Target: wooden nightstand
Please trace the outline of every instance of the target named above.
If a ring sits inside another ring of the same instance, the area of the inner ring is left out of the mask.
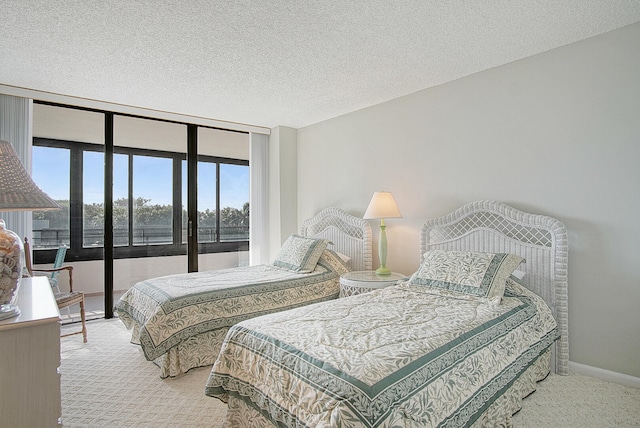
[[[407,278],[405,275],[393,272],[389,275],[378,275],[373,271],[351,271],[340,276],[340,292],[339,297],[346,297],[359,294],[386,287],[395,284],[399,280]]]

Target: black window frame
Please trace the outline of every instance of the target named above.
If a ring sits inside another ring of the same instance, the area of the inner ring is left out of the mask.
[[[182,162],[186,160],[186,154],[166,151],[115,146],[113,154],[126,154],[129,158],[129,181],[132,176],[132,158],[136,155],[170,158],[173,162],[173,187],[172,191],[173,211],[173,241],[167,244],[134,245],[132,237],[132,204],[129,204],[129,244],[125,246],[119,245],[113,247],[113,259],[119,259],[187,255],[187,243],[182,243]],[[100,144],[45,138],[33,137],[33,146],[70,149],[70,210],[69,214],[70,242],[66,258],[67,262],[99,260],[104,259],[104,246],[96,247],[83,247],[83,155],[85,151],[105,152],[105,146]],[[249,166],[249,161],[245,160],[205,155],[197,155],[198,162],[208,162],[215,163],[218,176],[216,180],[216,241],[198,243],[198,254],[249,251],[249,240],[220,241],[220,164],[227,164]],[[56,249],[33,249],[34,264],[52,263],[55,257]],[[130,184],[128,191],[129,200],[133,201],[132,187]]]

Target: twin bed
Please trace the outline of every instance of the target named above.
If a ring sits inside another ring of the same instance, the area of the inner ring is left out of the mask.
[[[447,216],[427,221],[421,229],[421,265],[409,280],[387,288],[243,321],[230,328],[205,387],[205,393],[229,404],[224,426],[235,427],[291,426],[372,427],[477,426],[511,426],[511,416],[520,408],[521,402],[550,371],[567,374],[568,356],[567,301],[567,233],[562,223],[549,217],[524,213],[503,204],[485,201],[468,204]],[[520,269],[521,280],[513,275]]]
[[[166,276],[138,282],[117,301],[116,311],[125,326],[132,330],[132,342],[140,345],[145,357],[159,366],[161,377],[177,376],[195,367],[209,366],[214,363],[229,327],[249,318],[337,298],[339,294],[339,276],[349,270],[370,270],[372,265],[371,228],[365,220],[350,215],[338,208],[330,207],[303,222],[299,235],[291,235],[272,264]]]
[[[325,250],[311,273],[293,274],[308,279],[320,272],[333,278],[303,298],[291,300],[288,285],[276,291],[279,303],[273,305],[272,281],[256,281],[238,286],[219,276],[215,286],[200,284],[199,273],[138,283],[117,307],[124,322],[133,329],[133,340],[140,342],[147,357],[160,365],[164,376],[182,372],[189,367],[213,364],[204,392],[229,404],[224,427],[298,426],[355,427],[511,426],[511,416],[520,409],[521,402],[552,369],[561,374],[568,373],[567,234],[563,224],[550,217],[525,213],[500,203],[484,201],[469,204],[444,217],[428,220],[421,228],[420,267],[409,279],[384,289],[338,299],[340,271],[371,269],[371,230],[365,222],[332,207],[303,223],[301,236],[334,241],[337,251],[350,257],[350,266],[335,251]],[[209,288],[215,289],[213,303],[209,298]],[[168,317],[170,321],[164,324],[157,320]]]

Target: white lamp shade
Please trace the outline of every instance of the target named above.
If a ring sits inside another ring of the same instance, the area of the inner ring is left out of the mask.
[[[379,192],[375,192],[364,215],[363,219],[374,219],[397,218],[401,218],[402,216],[398,208],[393,196],[390,192],[381,191]]]

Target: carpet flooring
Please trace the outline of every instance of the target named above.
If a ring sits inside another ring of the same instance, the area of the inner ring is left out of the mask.
[[[65,427],[220,427],[226,410],[224,403],[204,395],[204,386],[211,368],[198,368],[173,379],[160,379],[158,369],[153,363],[146,361],[139,348],[129,342],[130,334],[118,319],[88,321],[88,343],[84,344],[80,335],[61,339],[61,365],[62,421]],[[537,391],[524,400],[522,410],[514,416],[513,427],[535,428],[556,427],[640,427],[640,390],[575,374],[560,376],[552,374],[539,384]]]
[[[158,367],[145,359],[139,347],[130,343],[130,335],[119,319],[87,321],[88,341],[85,345],[80,335],[61,338],[61,367],[62,419],[63,427],[219,427],[226,410],[225,405],[218,400],[204,395],[204,387],[211,368],[193,369],[186,374],[172,379],[160,379]]]

